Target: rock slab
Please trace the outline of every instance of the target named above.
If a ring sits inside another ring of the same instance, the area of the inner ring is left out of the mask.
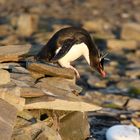
[[[89,130],[89,126],[87,118],[87,115],[85,113],[79,112],[73,112],[63,118],[61,121],[60,126],[60,134],[63,140],[83,140],[87,138],[90,134]]]
[[[1,69],[0,70],[0,85],[2,85],[6,84],[10,82],[10,75],[8,71]]]
[[[14,123],[16,119],[16,117],[17,109],[13,106],[9,104],[5,101],[1,99],[0,100],[0,109],[1,107],[0,116],[0,139],[3,140],[11,140],[11,137],[13,129]]]
[[[18,28],[18,32],[20,35],[28,37],[29,36],[35,31],[36,31],[38,24],[38,20],[37,16],[28,14],[23,14],[19,16],[17,23]],[[27,26],[28,24],[28,28]]]
[[[131,40],[135,40],[140,41],[140,24],[134,23],[127,23],[125,24],[124,24],[122,28],[122,32],[121,37],[124,39]]]
[[[140,100],[138,99],[133,99],[129,100],[129,101],[127,105],[127,109],[130,110],[137,111],[135,110],[140,110]]]

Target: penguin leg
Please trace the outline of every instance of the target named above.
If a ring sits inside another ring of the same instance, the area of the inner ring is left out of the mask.
[[[67,68],[69,68],[75,71],[76,75],[76,76],[79,80],[80,76],[80,75],[76,68],[75,69],[72,65],[71,66],[69,62],[66,63],[65,61],[65,63],[61,61],[59,61],[57,62],[61,65],[60,66]]]
[[[76,74],[76,76],[79,80],[80,76],[80,75],[76,68],[74,68],[74,67],[70,65],[68,68],[70,68],[74,70]]]

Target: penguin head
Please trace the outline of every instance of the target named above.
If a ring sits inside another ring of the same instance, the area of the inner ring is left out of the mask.
[[[91,67],[93,68],[100,73],[102,77],[106,77],[106,72],[104,70],[104,61],[109,59],[104,57],[108,54],[106,53],[102,54],[101,52],[101,54],[94,57],[94,59],[92,59]]]

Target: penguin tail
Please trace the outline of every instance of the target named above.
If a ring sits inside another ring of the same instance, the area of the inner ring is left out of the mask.
[[[57,59],[55,59],[55,57],[54,57],[49,60],[51,63],[55,63],[59,60]]]

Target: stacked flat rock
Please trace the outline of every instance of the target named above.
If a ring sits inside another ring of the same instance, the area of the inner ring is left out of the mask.
[[[63,138],[68,139],[66,138],[70,136],[64,131],[69,131],[70,128],[72,132],[71,136],[74,138],[77,137],[82,138],[86,138],[89,134],[89,127],[86,114],[80,112],[91,111],[95,111],[101,109],[101,107],[95,105],[77,95],[82,91],[82,88],[75,84],[76,80],[74,71],[70,69],[62,68],[55,66],[51,64],[45,64],[38,62],[28,60],[28,57],[34,56],[42,47],[38,47],[29,45],[10,45],[0,47],[0,75],[1,79],[0,88],[0,106],[5,109],[1,111],[1,116],[6,123],[8,119],[11,119],[11,121],[2,125],[0,125],[0,129],[5,128],[8,136],[4,135],[3,131],[0,131],[0,135],[3,136],[1,140],[10,139],[27,139],[34,139],[39,140],[44,138],[49,139],[59,139]],[[7,112],[12,112],[13,117],[9,118],[11,115],[4,114],[8,117],[2,116],[7,108]],[[59,133],[51,129],[53,128],[60,129]],[[76,123],[76,126],[71,127],[70,124]],[[77,129],[79,129],[78,133],[76,134]],[[3,106],[8,106],[4,108]]]

